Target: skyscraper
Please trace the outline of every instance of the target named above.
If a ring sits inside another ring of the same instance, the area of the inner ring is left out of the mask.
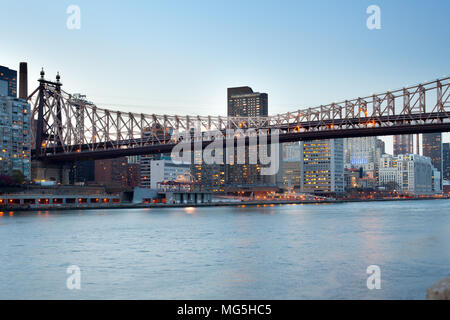
[[[362,169],[363,173],[368,175],[371,178],[377,178],[379,160],[385,152],[385,146],[384,142],[376,137],[360,137],[356,138],[350,138],[344,139],[344,149],[345,169]]]
[[[298,142],[291,142],[279,144],[280,151],[279,154],[280,158],[279,165],[279,171],[276,177],[276,185],[281,188],[287,191],[291,192],[300,190],[300,146]]]
[[[348,138],[344,140],[344,150],[345,164],[346,168],[354,168],[358,169],[362,168],[364,172],[370,172],[374,173],[376,169],[377,143],[377,137],[373,136],[374,137],[368,137]]]
[[[259,116],[268,116],[268,97],[267,93],[263,93],[255,92],[249,87],[236,87],[234,88],[228,88],[227,93],[228,102],[228,106],[227,115],[234,117]]]
[[[413,145],[414,136],[412,135],[397,135],[395,136],[394,137],[394,144],[393,146],[394,156],[396,156],[404,154],[414,154]]]
[[[16,98],[17,96],[17,71],[9,69],[9,68],[2,66],[0,66],[0,96],[8,96]]]
[[[264,116],[268,116],[268,97],[267,93],[254,92],[250,87],[236,87],[227,89],[227,98],[228,106],[227,115],[230,117],[243,117],[252,116],[250,117]],[[261,167],[259,163],[255,164],[249,164],[249,152],[257,152],[257,150],[253,150],[254,147],[245,147],[245,164],[237,164],[237,156],[235,153],[235,159],[234,164],[226,164],[226,185],[247,189],[257,185],[262,185],[269,180],[268,176],[264,176],[260,175]],[[240,129],[238,128],[229,128],[232,129]]]
[[[431,163],[439,172],[443,172],[442,160],[443,156],[442,151],[442,133],[428,133],[423,135],[422,141],[423,155],[431,158]]]
[[[301,192],[329,194],[336,194],[344,192],[344,144],[343,139],[331,139],[326,140],[319,140],[305,141],[301,142],[300,159],[300,171],[301,181],[300,179]]]
[[[445,180],[450,181],[450,143],[444,143],[443,146],[443,179]]]

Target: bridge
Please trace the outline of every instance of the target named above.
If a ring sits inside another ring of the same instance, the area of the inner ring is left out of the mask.
[[[270,133],[273,129],[279,130],[279,142],[290,142],[306,140],[439,132],[450,132],[450,77],[368,96],[265,117],[235,117],[143,114],[115,111],[97,107],[94,103],[87,101],[83,96],[70,94],[62,90],[61,78],[58,73],[55,81],[46,80],[42,70],[39,85],[28,98],[32,108],[32,159],[47,162],[67,162],[91,159],[100,159],[170,152],[178,141],[174,137],[173,132],[191,132],[195,129],[203,132],[224,131],[231,128],[263,130]],[[204,141],[204,146],[210,142]]]

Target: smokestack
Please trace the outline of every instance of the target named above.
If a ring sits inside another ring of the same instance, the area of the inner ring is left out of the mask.
[[[27,99],[28,95],[28,83],[27,68],[27,64],[26,62],[22,62],[20,63],[19,74],[19,98],[25,100]]]

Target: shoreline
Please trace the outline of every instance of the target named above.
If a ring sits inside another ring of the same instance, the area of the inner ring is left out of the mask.
[[[29,207],[9,206],[0,207],[0,212],[8,211],[13,212],[42,211],[66,211],[71,210],[120,209],[141,209],[164,208],[175,208],[198,207],[228,207],[233,206],[238,207],[245,206],[262,207],[280,205],[305,205],[334,204],[356,202],[370,202],[405,201],[428,200],[449,200],[450,198],[446,197],[441,198],[429,197],[422,198],[407,198],[385,199],[351,199],[323,200],[319,201],[315,200],[295,200],[261,201],[225,202],[198,203],[162,204],[140,204],[127,203],[103,205],[97,205],[93,204],[72,206],[62,205],[43,205],[39,208]]]

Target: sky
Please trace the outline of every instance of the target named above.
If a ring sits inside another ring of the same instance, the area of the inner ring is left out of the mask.
[[[47,78],[53,78],[59,70],[64,90],[71,93],[81,93],[100,107],[124,111],[155,114],[226,115],[226,88],[234,86],[251,86],[254,91],[269,93],[269,114],[281,113],[382,92],[439,78],[450,75],[450,25],[448,21],[450,1],[423,1],[407,0],[385,1],[343,0],[327,1],[201,0],[181,1],[44,0],[40,1],[0,0],[0,64],[17,70],[21,61],[28,62],[30,91],[36,87],[40,69],[44,67]],[[369,15],[365,10],[371,5],[379,5],[381,14],[381,29],[369,30],[366,25]],[[80,29],[67,29],[67,20],[71,15],[66,12],[70,4],[80,7]],[[388,152],[392,152],[392,137],[384,137]],[[450,135],[445,133],[444,142],[450,141]]]

